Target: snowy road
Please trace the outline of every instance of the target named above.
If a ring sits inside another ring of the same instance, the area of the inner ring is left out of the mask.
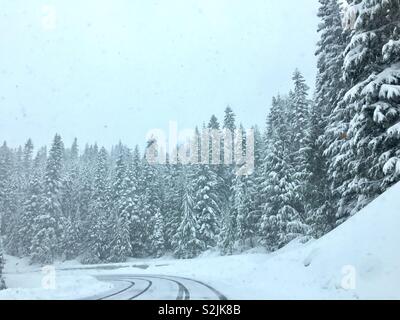
[[[174,276],[156,275],[111,275],[107,276],[101,276],[97,277],[100,281],[109,282],[114,285],[114,289],[110,291],[94,296],[90,297],[84,300],[228,300],[225,296],[217,290],[205,283],[192,279]]]

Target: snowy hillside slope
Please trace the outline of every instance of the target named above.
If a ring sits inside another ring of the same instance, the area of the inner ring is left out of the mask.
[[[67,299],[80,298],[109,289],[109,285],[96,280],[93,276],[108,274],[132,275],[142,274],[183,276],[206,282],[219,290],[230,299],[400,299],[400,251],[398,247],[400,243],[400,182],[378,198],[367,207],[321,239],[303,244],[295,241],[279,251],[270,254],[260,253],[251,253],[233,256],[205,256],[189,260],[179,260],[164,258],[148,260],[132,259],[127,264],[88,266],[82,267],[75,260],[56,265],[58,287],[55,291],[39,288],[42,276],[37,267],[27,265],[26,261],[8,257],[6,267],[6,278],[10,289],[0,292],[0,299]]]
[[[306,259],[310,264],[309,271],[321,275],[321,280],[325,278],[329,285],[329,280],[334,280],[336,285],[340,279],[346,283],[346,277],[342,278],[332,277],[342,269],[343,273],[348,275],[355,271],[355,289],[350,291],[357,297],[366,299],[373,298],[393,298],[400,299],[400,183],[398,183],[345,223],[324,237],[312,244],[308,250],[309,254]]]

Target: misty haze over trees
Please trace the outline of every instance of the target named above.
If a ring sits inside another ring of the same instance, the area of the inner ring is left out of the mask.
[[[49,149],[43,147],[34,152],[33,142],[29,139],[24,146],[14,149],[4,143],[0,149],[0,206],[3,247],[8,254],[23,257],[30,256],[32,263],[51,264],[57,259],[79,259],[84,263],[121,262],[130,257],[159,257],[171,251],[176,258],[192,258],[209,249],[217,248],[224,254],[233,254],[261,244],[271,251],[277,250],[296,238],[318,238],[327,233],[364,207],[400,179],[400,1],[352,0],[345,16],[336,0],[320,0],[320,40],[317,47],[318,69],[315,92],[311,93],[301,73],[296,70],[293,75],[293,87],[289,93],[275,96],[263,130],[255,127],[255,171],[248,175],[236,175],[236,165],[175,164],[151,165],[138,147],[132,149],[121,143],[108,150],[98,145],[87,145],[80,150],[77,139],[70,148],[64,146],[61,136],[56,135]],[[228,107],[222,122],[212,115],[210,122],[196,130],[198,137],[204,129],[244,130],[232,109]],[[4,257],[0,250],[0,288],[4,287],[1,275]],[[246,151],[246,139],[240,142]]]

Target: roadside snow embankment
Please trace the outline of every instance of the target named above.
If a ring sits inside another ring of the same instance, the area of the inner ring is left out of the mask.
[[[113,288],[109,283],[101,282],[88,274],[76,270],[68,271],[60,271],[53,267],[45,267],[42,269],[37,266],[30,266],[27,259],[20,259],[9,256],[6,256],[5,278],[8,289],[0,291],[0,300],[6,299],[11,300],[70,300],[88,297]]]

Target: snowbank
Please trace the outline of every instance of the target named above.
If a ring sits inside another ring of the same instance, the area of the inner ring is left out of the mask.
[[[5,278],[8,289],[0,291],[0,300],[69,300],[83,298],[111,289],[112,285],[99,281],[92,276],[81,272],[77,270],[64,271],[55,269],[57,267],[49,267],[41,268],[37,266],[29,265],[28,259],[20,259],[6,255]],[[71,262],[62,265],[67,267]]]

